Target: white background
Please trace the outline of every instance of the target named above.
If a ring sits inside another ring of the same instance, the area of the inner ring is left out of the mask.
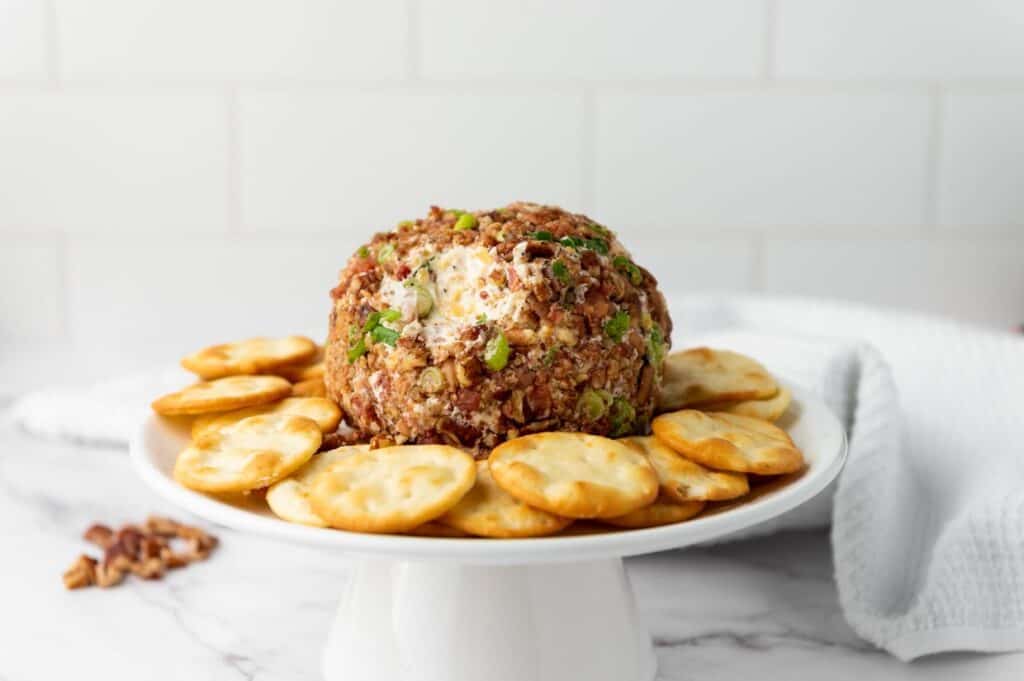
[[[69,375],[102,375],[175,356],[192,345],[242,334],[324,328],[331,282],[351,251],[372,233],[423,213],[431,203],[466,209],[492,207],[517,199],[557,203],[612,225],[669,291],[735,290],[837,297],[922,310],[1005,328],[1024,320],[1024,3],[1017,0],[679,0],[522,2],[473,0],[0,0],[0,366],[10,384],[29,385],[44,365],[72,365]]]

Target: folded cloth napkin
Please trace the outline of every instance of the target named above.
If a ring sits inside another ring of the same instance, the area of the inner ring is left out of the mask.
[[[837,585],[844,614],[859,635],[905,660],[932,653],[955,650],[996,651],[1024,649],[1024,452],[1015,432],[1024,410],[1024,341],[1018,338],[944,321],[850,305],[800,300],[671,296],[676,348],[705,343],[738,350],[758,358],[775,373],[818,393],[846,425],[850,444],[849,461],[837,484],[808,504],[744,534],[831,523]],[[29,431],[93,442],[125,443],[152,397],[189,381],[177,370],[138,376],[84,390],[46,391],[28,395],[13,406],[12,417]]]

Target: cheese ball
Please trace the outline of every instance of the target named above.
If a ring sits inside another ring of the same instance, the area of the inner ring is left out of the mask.
[[[326,358],[326,392],[341,405],[347,422],[362,437],[382,444],[445,443],[484,454],[506,439],[541,431],[577,431],[614,437],[648,433],[671,331],[671,321],[654,276],[634,261],[612,231],[589,218],[549,206],[515,202],[498,210],[469,212],[432,207],[426,218],[400,223],[393,231],[379,233],[350,258],[333,290]]]

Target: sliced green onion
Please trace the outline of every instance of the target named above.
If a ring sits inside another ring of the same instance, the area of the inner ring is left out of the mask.
[[[616,437],[628,434],[632,431],[636,415],[634,407],[627,401],[617,396],[612,403],[610,408],[611,428],[611,436]]]
[[[486,313],[480,313],[476,318],[476,323],[479,325],[486,324],[486,323],[488,319]]]
[[[366,321],[363,326],[362,330],[363,334],[369,332],[379,324],[381,317],[381,312],[375,311],[368,315]]]
[[[394,348],[400,335],[399,332],[384,326],[377,326],[369,333],[374,342],[382,342]]]
[[[577,408],[586,420],[591,421],[595,421],[603,417],[607,410],[608,406],[605,400],[599,391],[588,389],[583,392],[578,401]]]
[[[650,364],[657,368],[662,364],[665,356],[665,345],[663,333],[659,325],[653,324],[647,340],[647,357]]]
[[[566,236],[559,241],[562,245],[572,249],[577,250],[584,245],[584,240],[577,237],[570,236]]]
[[[594,238],[588,238],[583,240],[583,246],[603,255],[606,255],[609,251],[608,243],[602,239]]]
[[[633,285],[640,285],[643,281],[643,275],[640,269],[634,263],[624,256],[619,255],[613,258],[612,263],[615,268],[627,275]]]
[[[554,260],[551,265],[552,273],[557,280],[563,284],[566,285],[570,284],[572,280],[571,276],[565,264],[559,260]]]
[[[362,258],[368,257],[370,253],[368,247],[364,245],[360,247],[357,251],[357,255]]]
[[[383,321],[388,322],[392,322],[396,321],[400,319],[402,315],[401,311],[394,309],[386,309],[381,311],[380,318]]]
[[[349,336],[349,348],[347,352],[347,358],[350,365],[358,359],[365,354],[367,350],[364,338],[358,327],[351,326]]]
[[[629,327],[630,319],[628,313],[623,310],[618,310],[604,325],[603,329],[606,335],[616,343],[621,342]]]
[[[395,252],[395,245],[388,243],[382,246],[378,251],[377,258],[378,262],[383,263],[393,259]]]
[[[549,366],[553,363],[557,356],[559,352],[559,346],[554,346],[547,350],[543,359],[544,366]]]
[[[417,316],[420,318],[426,317],[432,310],[434,305],[434,301],[433,297],[427,288],[419,284],[414,285],[416,297],[416,304]]]
[[[611,231],[607,228],[603,226],[596,223],[590,223],[588,226],[589,229],[600,236],[607,237],[611,236]]]
[[[403,220],[398,223],[399,229],[406,229],[412,227],[415,223],[410,220]]]
[[[510,353],[510,348],[504,333],[500,332],[491,338],[486,344],[484,352],[484,361],[488,368],[493,371],[499,371],[507,365]]]
[[[478,222],[475,215],[468,213],[462,213],[455,222],[454,229],[456,231],[463,231],[473,229],[477,226]]]
[[[527,237],[533,240],[542,241],[546,241],[550,242],[554,241],[554,236],[550,231],[542,230],[527,233]]]
[[[419,376],[419,382],[420,386],[425,392],[432,393],[436,393],[443,389],[445,382],[443,374],[439,368],[432,366],[424,369]]]

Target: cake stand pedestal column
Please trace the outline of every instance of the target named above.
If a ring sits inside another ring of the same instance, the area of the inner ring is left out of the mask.
[[[638,616],[628,578],[619,557],[588,562],[502,566],[464,565],[445,562],[419,563],[360,559],[341,601],[323,655],[323,670],[326,681],[495,681],[651,681],[656,673],[656,662],[648,633]]]

